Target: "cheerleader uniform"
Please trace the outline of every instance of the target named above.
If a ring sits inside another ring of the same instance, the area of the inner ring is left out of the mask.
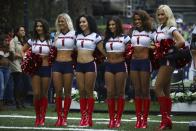
[[[61,33],[55,38],[54,45],[57,49],[57,51],[73,51],[75,46],[75,31],[70,31],[66,33]],[[65,97],[64,99],[64,103],[63,114],[62,111],[62,96],[57,96],[55,100],[56,104],[56,109],[58,117],[57,122],[56,120],[55,126],[66,126],[67,124],[67,116],[70,108],[71,102],[71,97]],[[74,74],[73,73],[73,62],[71,61],[67,61],[63,62],[59,61],[54,61],[53,65],[52,66],[52,72],[59,72],[63,74],[70,73]],[[64,88],[66,88],[65,86]]]
[[[94,32],[87,35],[85,35],[82,33],[77,35],[76,38],[76,46],[78,51],[82,50],[87,51],[94,51],[96,47],[102,40],[101,36]],[[91,126],[93,125],[92,118],[92,114],[94,107],[94,101],[95,101],[93,97],[88,97],[90,98],[80,98],[80,105],[81,119],[79,125],[82,126]],[[80,72],[84,73],[89,72],[97,72],[97,69],[95,61],[93,59],[93,61],[86,63],[81,63],[77,62],[76,68],[76,72]]]
[[[160,106],[160,112],[162,116],[162,118],[159,128],[159,129],[163,130],[162,129],[170,128],[171,130],[172,126],[172,121],[170,117],[171,110],[172,106],[172,101],[170,97],[164,96],[158,96],[157,99],[158,97],[158,102]],[[167,26],[163,27],[163,25],[160,25],[157,29],[156,34],[155,32],[154,40],[157,42],[161,42],[161,40],[173,40],[173,32],[177,30],[177,28],[172,26],[170,27]],[[174,68],[176,67],[176,64],[174,60],[171,60],[169,59],[164,58],[160,60],[159,61],[160,66],[170,66]]]
[[[114,52],[114,53],[125,52],[125,48],[127,43],[130,41],[130,37],[125,35],[121,35],[123,36],[118,36],[114,38],[113,37],[109,38],[109,39],[105,44],[106,51],[107,53]],[[117,63],[111,63],[107,62],[106,64],[105,71],[108,72],[115,73],[113,74],[120,72],[128,72],[126,63],[124,60],[123,62]]]
[[[92,33],[88,35],[80,34],[78,34],[76,38],[76,44],[77,50],[83,50],[94,51],[97,45],[98,44],[99,44],[102,40],[101,36],[96,33]],[[77,63],[76,68],[76,72],[84,72],[82,73],[89,72],[97,72],[97,69],[95,61],[92,61],[88,63]]]
[[[124,110],[124,107],[125,101],[123,96],[119,96],[117,100],[117,102],[115,105],[115,99],[113,98],[108,98],[107,100],[108,106],[108,110],[110,119],[109,124],[109,128],[118,127],[116,128],[120,127],[121,120],[122,114]],[[105,47],[107,53],[124,53],[125,51],[126,46],[130,41],[130,37],[126,35],[119,35],[121,36],[113,37],[109,38],[107,42],[106,40]],[[123,62],[115,63],[111,63],[107,62],[106,61],[105,72],[110,72],[114,74],[121,72],[128,72],[127,65],[125,61],[121,61]],[[115,114],[115,106],[117,106],[117,111]]]
[[[29,38],[28,43],[30,47],[31,45],[32,53],[38,54],[42,56],[48,56],[48,55],[50,51],[51,42],[49,41],[43,40],[45,41],[38,40],[34,40],[30,39]],[[51,69],[50,66],[41,66],[35,73],[35,75],[38,75],[42,77],[50,77],[51,73]]]
[[[139,32],[138,30],[134,30],[132,34],[131,41],[131,43],[133,47],[148,47],[146,48],[150,47],[150,45],[153,41],[152,37],[152,33],[151,32],[143,31]],[[146,59],[132,59],[131,62],[130,66],[130,70],[135,71],[146,71],[150,72],[152,69],[151,64],[149,59],[148,58]]]
[[[135,103],[136,116],[137,120],[135,126],[135,128],[147,128],[147,120],[149,112],[150,106],[150,99],[148,98],[144,99],[136,96],[134,101]],[[149,48],[153,40],[151,32],[143,31],[133,30],[132,36],[131,39],[131,43],[133,47],[144,47]],[[135,71],[150,72],[152,69],[151,63],[149,58],[145,58],[147,59],[132,59],[130,65],[130,69],[131,71]]]
[[[43,96],[42,98],[38,99],[34,99],[34,104],[36,115],[35,126],[37,127],[39,125],[44,126],[45,122],[45,117],[48,104],[48,100],[47,97]],[[44,41],[39,40],[35,40],[29,39],[28,42],[29,46],[31,46],[32,53],[38,54],[42,56],[48,56],[50,51],[51,42],[49,41],[44,40]],[[51,75],[51,70],[50,66],[41,66],[35,73],[34,75],[37,75],[41,77],[50,77]]]
[[[156,33],[155,31],[154,40],[156,42],[160,42],[162,40],[166,40],[168,39],[173,40],[173,35],[172,35],[175,30],[177,30],[177,28],[172,26],[170,27],[167,26],[163,27],[162,25],[158,27]],[[164,58],[159,61],[160,66],[163,65],[171,66],[175,68],[176,64],[175,65],[175,61]]]
[[[57,37],[54,43],[54,45],[57,49],[59,51],[73,51],[75,46],[75,31],[70,31],[65,34],[61,33],[57,36]],[[71,61],[65,62],[55,61],[52,66],[52,72],[60,72],[64,74],[65,73],[73,73],[73,62]]]

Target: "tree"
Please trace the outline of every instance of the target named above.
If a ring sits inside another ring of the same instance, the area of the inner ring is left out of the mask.
[[[92,8],[92,4],[93,0],[68,0],[68,7],[69,13],[68,11],[69,15],[72,17],[74,24],[76,19],[76,18],[83,14],[92,15],[93,11]]]
[[[0,32],[3,33],[7,33],[9,32],[18,25],[24,24],[23,23],[23,4],[24,0],[3,0],[5,1],[1,1],[0,6],[1,11],[0,14]]]

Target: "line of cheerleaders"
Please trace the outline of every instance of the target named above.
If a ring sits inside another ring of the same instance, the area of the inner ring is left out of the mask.
[[[21,66],[24,72],[32,76],[32,85],[34,96],[34,103],[36,115],[35,126],[44,126],[45,122],[45,116],[48,104],[47,93],[51,77],[54,84],[56,96],[55,100],[58,119],[54,126],[67,126],[67,116],[70,108],[71,100],[71,91],[73,75],[75,74],[80,97],[80,107],[81,119],[78,126],[93,126],[92,116],[94,105],[93,91],[97,74],[97,69],[96,67],[98,63],[105,62],[105,85],[107,89],[107,102],[110,121],[109,120],[108,128],[119,128],[121,124],[121,119],[125,103],[124,97],[126,80],[129,73],[131,82],[135,90],[135,97],[134,101],[137,120],[135,124],[135,128],[148,128],[148,117],[150,106],[150,95],[149,91],[150,79],[150,74],[153,68],[158,70],[155,86],[155,90],[160,108],[160,112],[162,116],[160,124],[156,129],[160,130],[172,128],[172,122],[170,117],[172,101],[169,95],[170,88],[169,86],[172,73],[175,68],[180,68],[187,64],[191,59],[189,51],[185,45],[185,41],[177,29],[174,17],[170,8],[166,5],[160,5],[157,10],[156,14],[156,18],[159,24],[157,29],[153,32],[151,18],[145,11],[141,10],[133,12],[133,29],[131,34],[127,35],[123,34],[123,30],[121,22],[118,17],[112,17],[107,21],[105,34],[102,36],[98,33],[95,21],[91,16],[81,15],[76,21],[75,31],[69,14],[63,13],[58,16],[55,23],[56,31],[54,41],[50,42],[49,29],[47,22],[42,19],[35,20],[33,35],[23,47],[23,53],[24,57]],[[64,100],[64,106],[61,105]],[[62,92],[64,87],[64,95]],[[130,70],[128,74],[128,67]]]

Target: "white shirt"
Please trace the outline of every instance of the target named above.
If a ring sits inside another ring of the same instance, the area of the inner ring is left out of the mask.
[[[73,50],[75,46],[75,41],[76,37],[75,35],[75,31],[70,31],[65,34],[61,33],[60,33],[57,37],[54,42],[54,46],[57,47],[57,50]]]
[[[159,42],[163,39],[173,39],[173,37],[172,33],[176,30],[177,30],[177,28],[172,26],[173,27],[164,26],[166,27],[161,28],[161,27],[160,25],[157,29],[157,30],[154,36],[154,40],[157,42]]]
[[[78,50],[89,50],[94,51],[98,43],[101,43],[99,42],[103,40],[102,39],[101,36],[96,33],[92,32],[94,33],[88,34],[90,35],[78,34],[76,37],[76,46]]]
[[[125,45],[130,41],[130,37],[126,35],[120,35],[122,36],[118,36],[113,38],[114,37],[109,38],[105,45],[106,51],[107,52],[124,52],[125,50]]]
[[[149,47],[153,40],[153,37],[152,32],[143,31],[139,32],[138,30],[133,30],[132,34],[131,41],[132,46],[137,47],[137,46],[144,47]]]
[[[44,40],[45,41],[35,40],[30,39],[29,38],[28,43],[31,47],[32,49],[32,53],[38,54],[41,55],[48,55],[50,50],[51,42],[52,41],[48,41]]]

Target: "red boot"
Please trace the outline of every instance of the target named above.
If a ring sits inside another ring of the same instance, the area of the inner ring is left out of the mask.
[[[56,104],[56,109],[58,117],[57,122],[56,120],[55,126],[61,126],[62,120],[62,97],[56,97],[56,102],[55,100]]]
[[[87,111],[88,113],[86,114],[88,115],[87,118],[87,125],[85,126],[89,126],[92,127],[93,126],[92,115],[94,108],[94,102],[95,102],[94,98],[88,98],[87,101],[87,108],[88,106]]]
[[[41,114],[40,125],[43,126],[44,126],[45,122],[45,117],[48,104],[48,99],[45,97],[44,96],[41,100]]]
[[[64,100],[64,118],[61,124],[61,125],[66,126],[67,126],[67,116],[70,108],[71,102],[71,98],[70,97],[66,97]]]
[[[36,117],[34,126],[37,127],[39,126],[40,122],[40,100],[39,99],[35,99],[34,102],[34,108],[36,113]]]
[[[118,99],[117,108],[117,114],[115,123],[115,127],[119,128],[120,127],[122,114],[124,110],[124,107],[125,101],[123,97],[119,97]]]
[[[107,99],[108,106],[108,110],[110,119],[108,127],[110,128],[114,128],[115,126],[115,118],[114,120],[115,112],[115,99],[113,98],[111,99]]]
[[[87,110],[86,112],[87,108],[87,99],[85,98],[80,98],[80,105],[81,119],[79,125],[80,126],[86,126],[87,120],[86,115],[87,117]]]
[[[142,113],[141,115],[142,111],[142,99],[140,98],[135,98],[135,104],[136,114],[137,120],[135,126],[135,128],[141,128],[142,121],[141,116],[142,118]]]
[[[147,128],[147,121],[150,107],[150,99],[143,99],[143,117],[142,121],[141,128]]]
[[[158,101],[160,105],[160,112],[162,116],[162,118],[159,128],[159,130],[172,129],[172,122],[170,117],[169,116],[167,110],[168,112],[167,97],[158,97]]]
[[[167,105],[167,111],[169,118],[171,114],[172,103],[172,99],[169,97],[165,97]]]

